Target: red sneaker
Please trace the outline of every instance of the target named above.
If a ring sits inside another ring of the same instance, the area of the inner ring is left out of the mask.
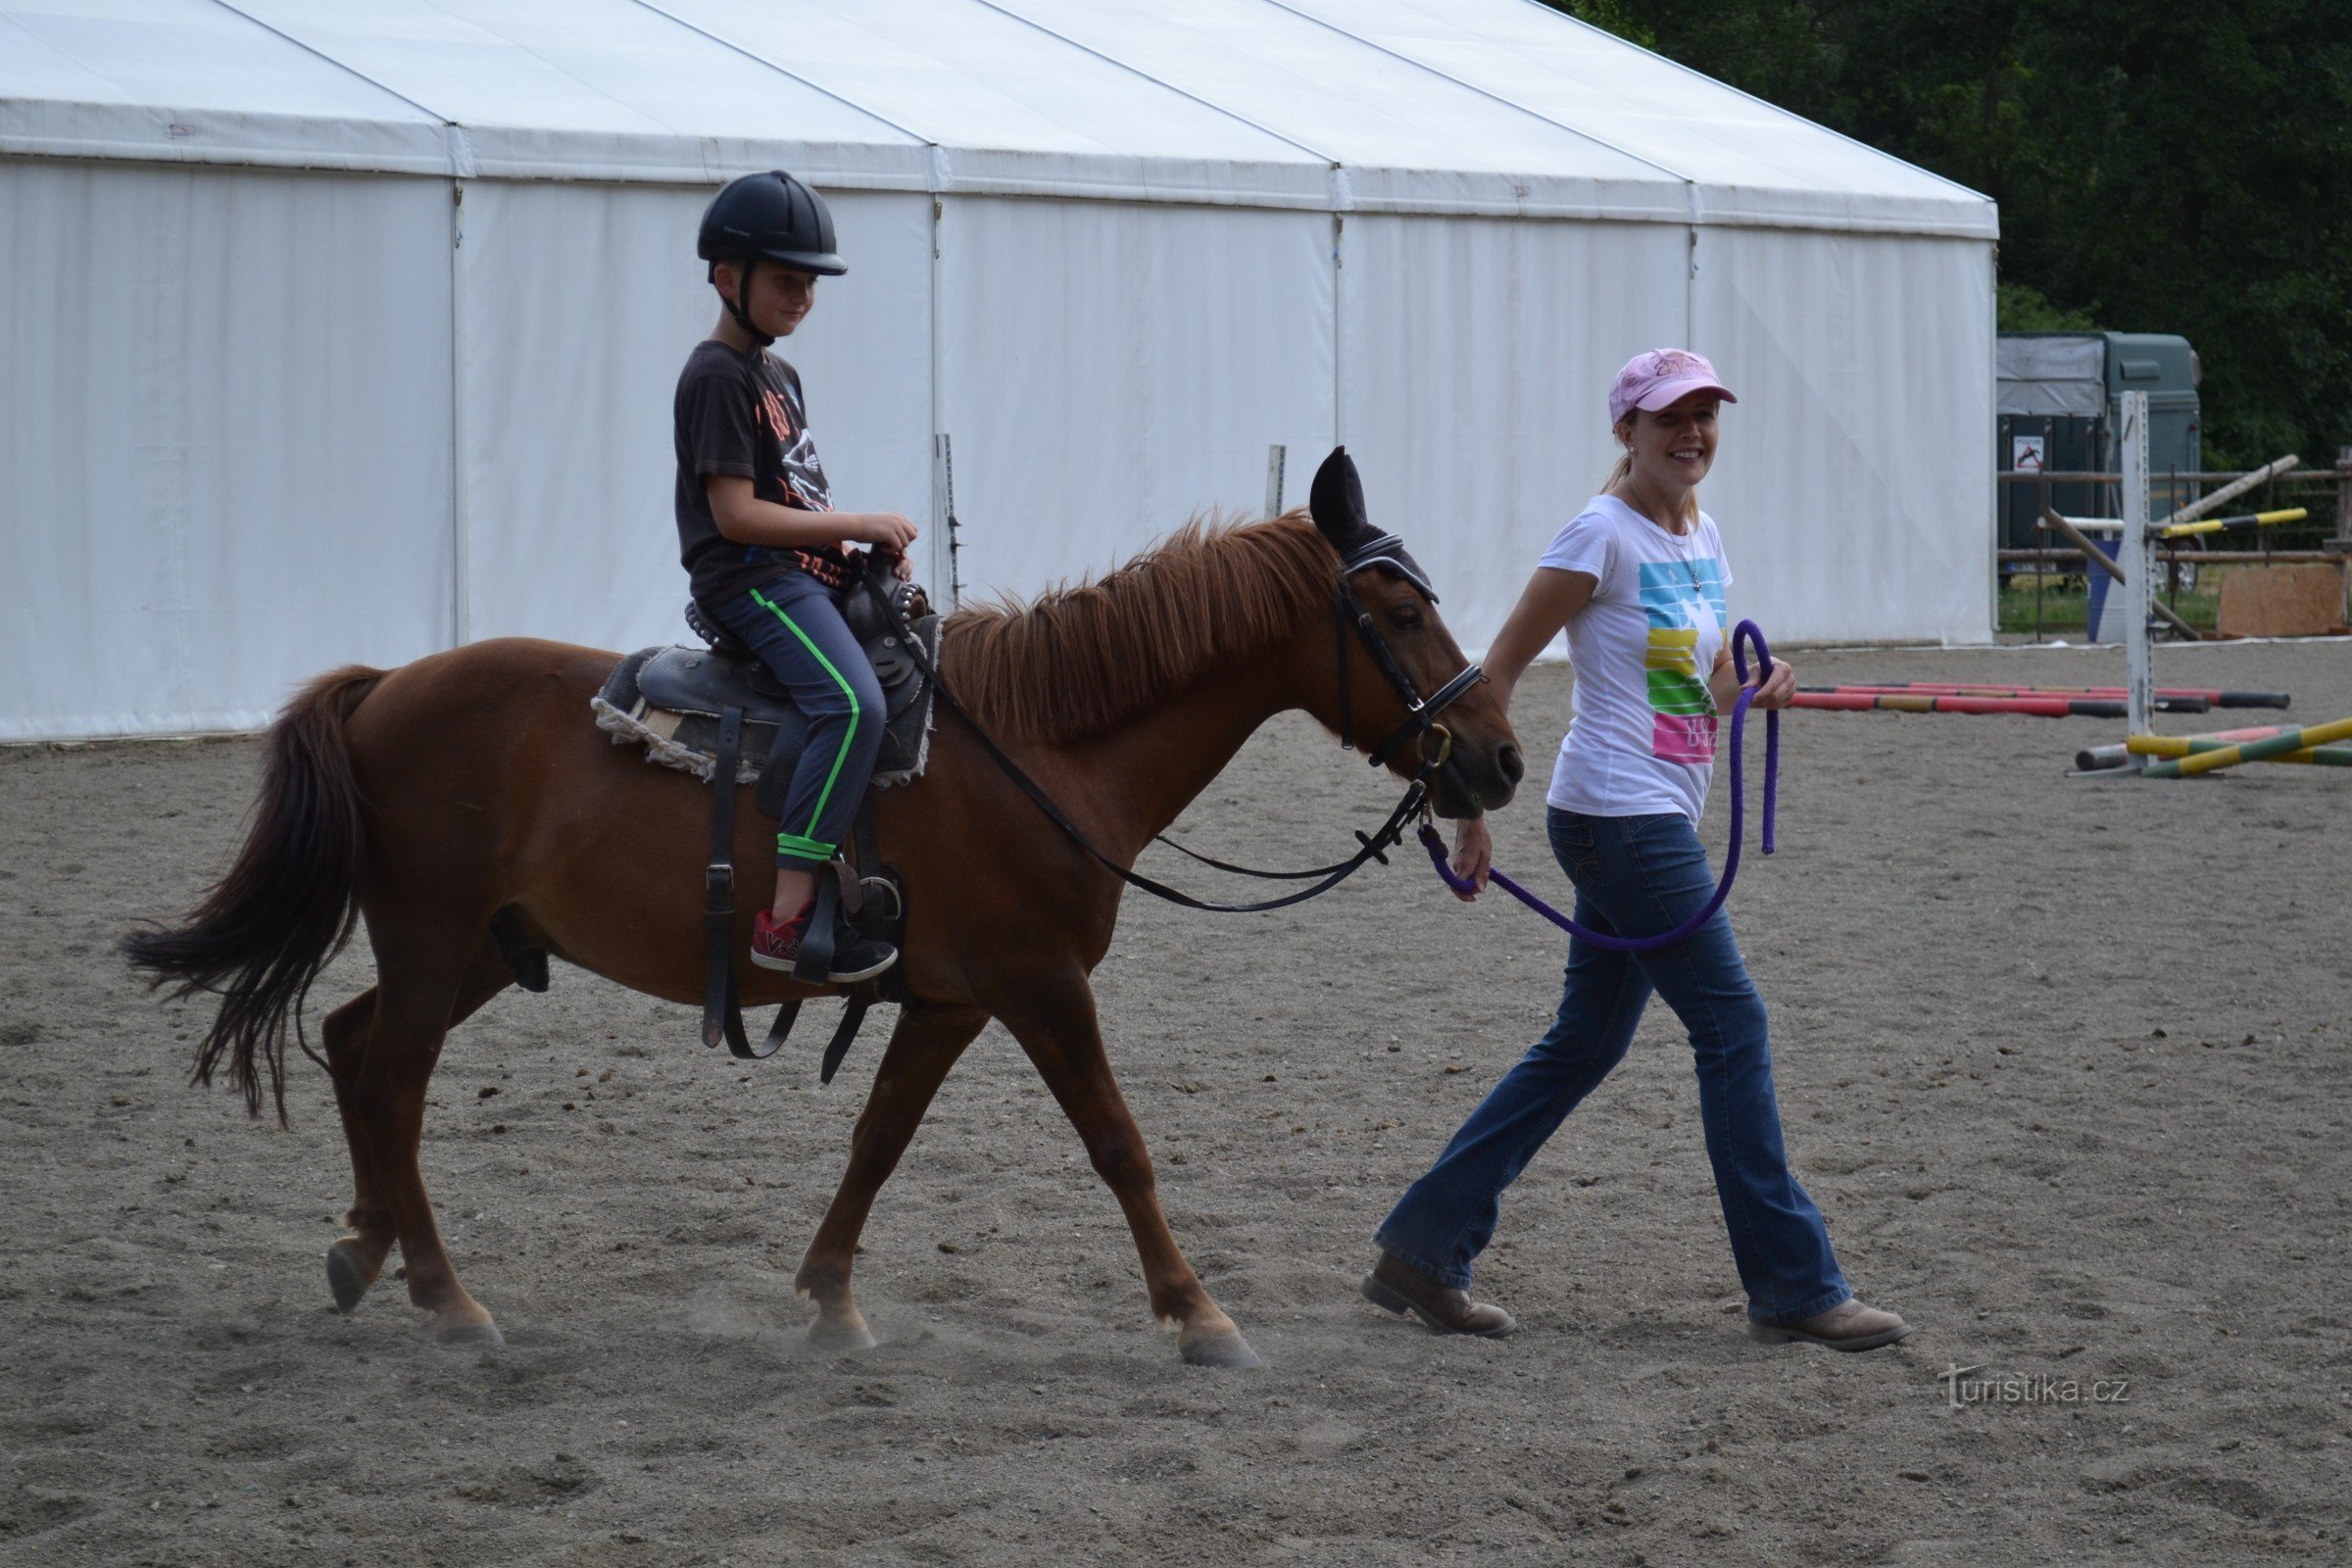
[[[780,923],[773,920],[770,910],[760,909],[756,913],[749,953],[750,959],[756,965],[772,970],[790,971],[797,961],[802,938],[807,929],[813,907],[812,902],[794,916]]]
[[[764,909],[756,912],[749,956],[754,964],[773,970],[791,972],[798,962],[802,941],[813,909],[813,902],[790,919],[779,923]],[[848,984],[869,979],[895,964],[899,952],[890,945],[848,930],[841,932],[825,983]]]

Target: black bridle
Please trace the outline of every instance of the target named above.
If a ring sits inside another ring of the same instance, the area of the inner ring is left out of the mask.
[[[1436,733],[1442,740],[1436,763],[1424,763],[1433,770],[1450,757],[1451,733],[1436,722],[1436,715],[1487,678],[1481,665],[1472,662],[1426,700],[1396,659],[1351,584],[1354,573],[1377,565],[1389,569],[1413,585],[1434,606],[1439,597],[1396,534],[1382,534],[1361,542],[1343,560],[1334,598],[1337,637],[1340,733],[1343,750],[1352,750],[1347,630],[1351,624],[1374,663],[1407,706],[1406,717],[1366,757],[1369,764],[1378,768],[1407,743]]]
[[[1378,830],[1368,835],[1358,830],[1359,852],[1344,861],[1300,871],[1267,871],[1233,864],[1197,854],[1158,834],[1154,838],[1196,860],[1225,871],[1266,880],[1314,880],[1314,886],[1283,897],[1244,904],[1200,900],[1129,868],[1099,848],[987,732],[948,687],[918,639],[900,621],[901,640],[932,684],[941,702],[964,721],[1003,772],[1067,836],[1126,884],[1182,906],[1212,912],[1261,912],[1306,902],[1338,885],[1373,859],[1387,864],[1386,849],[1400,845],[1408,824],[1425,809],[1429,779],[1450,759],[1452,735],[1435,717],[1486,677],[1480,665],[1471,662],[1427,699],[1398,662],[1350,583],[1353,573],[1377,565],[1397,573],[1435,605],[1438,596],[1396,535],[1368,537],[1343,557],[1333,599],[1338,655],[1339,721],[1343,748],[1352,750],[1347,632],[1351,624],[1373,662],[1406,704],[1407,716],[1367,758],[1378,767],[1409,742],[1422,740],[1420,761],[1399,802]],[[1426,738],[1439,738],[1433,751]]]

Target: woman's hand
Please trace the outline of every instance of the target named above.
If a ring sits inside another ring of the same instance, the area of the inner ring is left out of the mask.
[[[1775,658],[1768,674],[1759,682],[1752,673],[1746,685],[1756,690],[1753,707],[1768,710],[1787,708],[1796,693],[1796,681],[1791,667],[1785,659]],[[1728,646],[1719,651],[1710,673],[1709,685],[1718,711],[1728,713],[1734,707],[1741,689],[1732,653]]]
[[[1454,895],[1463,902],[1475,902],[1477,891],[1485,888],[1492,863],[1492,842],[1482,815],[1463,819],[1457,825],[1450,863],[1455,874],[1473,883],[1474,892]]]

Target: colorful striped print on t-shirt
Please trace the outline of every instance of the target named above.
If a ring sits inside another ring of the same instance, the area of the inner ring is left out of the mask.
[[[1639,565],[1639,596],[1649,622],[1645,662],[1647,693],[1652,712],[1652,755],[1661,760],[1690,764],[1710,763],[1716,753],[1717,720],[1707,685],[1696,660],[1701,608],[1710,615],[1718,637],[1727,612],[1722,574],[1717,559],[1642,562]]]

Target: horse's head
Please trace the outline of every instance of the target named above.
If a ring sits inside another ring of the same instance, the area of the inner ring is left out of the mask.
[[[1482,674],[1469,664],[1437,610],[1437,594],[1399,539],[1369,524],[1359,478],[1344,448],[1336,448],[1313,478],[1309,506],[1314,524],[1341,560],[1334,609],[1339,629],[1321,640],[1322,699],[1307,704],[1317,717],[1399,776],[1410,777],[1435,763],[1427,778],[1433,807],[1442,815],[1460,818],[1507,805],[1525,771],[1515,734]]]

